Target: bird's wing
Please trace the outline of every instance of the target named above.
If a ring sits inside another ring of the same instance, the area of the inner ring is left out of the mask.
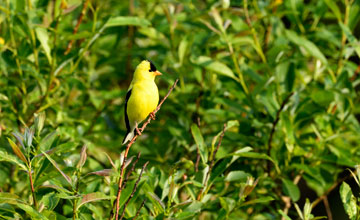
[[[132,131],[131,130],[128,116],[127,111],[127,106],[129,98],[130,98],[132,89],[129,89],[126,95],[125,102],[125,110],[124,112],[125,116],[125,120],[127,131],[128,132]]]

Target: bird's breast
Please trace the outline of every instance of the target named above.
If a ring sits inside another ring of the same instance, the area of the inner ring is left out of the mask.
[[[155,83],[141,83],[137,84],[134,84],[132,88],[131,97],[129,98],[127,110],[128,116],[130,121],[136,122],[139,123],[145,119],[149,114],[151,112],[157,107],[159,100],[159,96],[157,87]]]

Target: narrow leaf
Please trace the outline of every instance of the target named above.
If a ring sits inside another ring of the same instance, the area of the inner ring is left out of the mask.
[[[110,174],[114,171],[111,169],[105,169],[101,170],[88,173],[87,175],[91,175],[106,176],[110,176]]]
[[[234,73],[233,72],[228,66],[221,62],[213,60],[209,57],[204,56],[200,56],[196,59],[191,61],[194,63],[203,67],[208,70],[212,71],[218,74],[222,75],[238,80]]]
[[[42,46],[45,52],[47,58],[49,62],[50,64],[52,59],[51,54],[51,50],[49,44],[49,38],[48,33],[46,29],[42,27],[36,27],[35,29],[36,35]]]
[[[24,170],[27,171],[26,167],[21,160],[17,157],[2,150],[0,150],[0,161],[5,161],[13,163],[19,166]]]
[[[58,165],[49,155],[42,151],[43,155],[47,156],[46,157],[53,165],[61,174],[67,181],[71,186],[72,184],[71,178],[64,173],[60,168]]]
[[[40,146],[40,150],[45,151],[49,150],[50,148],[57,136],[57,132],[56,130],[50,133],[43,139],[41,141],[39,145]]]
[[[297,185],[295,185],[292,181],[285,179],[283,179],[283,189],[286,195],[289,195],[293,202],[297,202],[299,200],[300,196],[300,191]]]
[[[354,197],[350,187],[346,182],[343,182],[340,188],[340,194],[341,200],[343,204],[345,210],[350,219],[352,220],[356,219],[357,213],[356,198]]]
[[[117,16],[119,17],[114,17],[109,19],[106,24],[105,26],[107,27],[120,26],[132,25],[137,26],[149,26],[152,24],[146,19],[137,17],[125,16]]]
[[[208,152],[204,142],[204,140],[199,128],[198,127],[196,124],[192,124],[191,128],[191,132],[193,136],[200,153],[201,158],[204,164],[206,164],[208,160]]]
[[[87,148],[85,144],[82,148],[80,156],[80,159],[77,165],[77,168],[82,168],[85,163],[87,158],[87,154],[86,152]]]
[[[339,8],[336,3],[336,1],[330,0],[324,0],[327,6],[331,9],[338,21],[341,21],[342,20],[341,16],[341,12]]]
[[[7,138],[14,152],[18,157],[20,159],[26,164],[27,164],[27,161],[24,155],[20,149],[11,139]]]
[[[296,34],[298,33],[295,32],[290,30],[286,30],[285,33],[286,37],[293,43],[301,47],[304,47],[308,52],[308,53],[317,58],[325,64],[327,64],[327,61],[324,55],[314,43],[303,37]]]
[[[108,196],[100,192],[93,192],[95,193],[90,193],[82,196],[81,202],[79,204],[77,208],[77,209],[83,205],[87,203],[101,200],[110,200],[111,198],[111,196]]]
[[[182,64],[184,59],[185,55],[188,45],[188,40],[186,36],[185,38],[183,38],[179,45],[178,52],[179,61],[180,65]]]

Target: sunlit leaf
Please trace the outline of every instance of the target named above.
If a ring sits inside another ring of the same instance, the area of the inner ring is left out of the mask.
[[[208,151],[206,145],[205,145],[203,137],[199,128],[196,124],[192,124],[191,129],[192,134],[197,146],[199,150],[200,155],[203,163],[206,164],[208,160]]]
[[[146,19],[144,18],[125,16],[119,16],[117,17],[113,17],[108,20],[106,24],[106,27],[121,26],[127,25],[142,26],[148,26],[152,24]]]
[[[46,157],[52,164],[61,174],[70,185],[72,185],[72,182],[70,177],[64,173],[56,162],[47,154],[43,151],[42,152]]]
[[[18,146],[9,138],[7,138],[8,142],[9,142],[11,147],[12,147],[13,151],[17,156],[20,159],[26,164],[28,163],[27,160],[22,152]]]
[[[309,40],[304,37],[300,36],[295,32],[290,30],[286,30],[285,33],[285,34],[290,41],[295,44],[306,49],[308,53],[322,61],[325,64],[327,64],[327,60],[323,54],[319,49],[313,42]]]
[[[356,198],[355,198],[349,185],[345,182],[343,182],[340,187],[340,194],[341,200],[343,204],[345,210],[350,219],[352,220],[356,219],[357,215],[357,205]]]
[[[45,52],[47,58],[50,64],[52,62],[51,49],[49,45],[49,38],[48,33],[46,29],[42,27],[36,27],[35,29],[36,35],[41,44],[41,45]]]

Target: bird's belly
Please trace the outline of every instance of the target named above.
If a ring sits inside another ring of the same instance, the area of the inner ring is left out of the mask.
[[[127,111],[130,122],[134,122],[141,123],[157,106],[159,98],[157,91],[155,94],[139,90],[141,91],[134,91],[134,93],[129,101],[128,105],[128,109]]]

